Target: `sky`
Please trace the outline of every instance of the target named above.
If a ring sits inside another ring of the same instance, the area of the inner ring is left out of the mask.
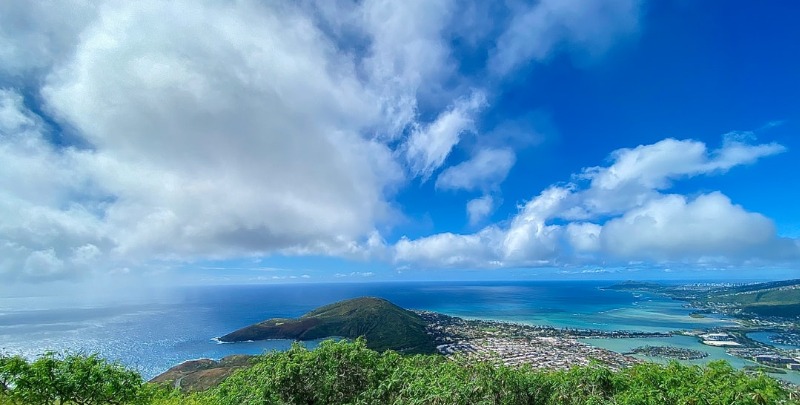
[[[0,286],[126,285],[136,280],[157,283],[248,283],[425,280],[634,278],[647,279],[780,279],[800,276],[800,74],[798,5],[783,1],[598,0],[480,1],[303,0],[299,1],[8,1],[0,3]]]

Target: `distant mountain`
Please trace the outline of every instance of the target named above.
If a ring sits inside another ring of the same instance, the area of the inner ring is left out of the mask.
[[[727,293],[736,293],[755,292],[759,291],[783,288],[796,288],[800,287],[800,279],[790,279],[792,280],[787,280],[757,283],[728,287],[717,288],[711,291],[716,295]]]
[[[800,317],[800,280],[788,280],[787,281],[760,283],[734,287],[715,289],[708,292],[704,300],[709,303],[726,304],[739,307],[743,313],[765,316],[773,316],[787,318]]]
[[[426,322],[416,314],[400,307],[384,299],[371,297],[362,297],[335,303],[318,308],[296,319],[274,318],[235,331],[219,338],[223,342],[236,342],[252,340],[281,339],[308,340],[331,337],[338,337],[354,339],[362,336],[366,339],[368,348],[380,351],[389,349],[404,353],[435,353],[434,339],[425,332]]]
[[[662,285],[656,283],[628,281],[605,288],[612,290],[643,291],[664,294],[673,298],[689,301],[696,305],[711,307],[734,315],[749,316],[756,315],[764,317],[774,317],[790,319],[800,317],[800,279],[747,284],[734,286],[716,286],[712,284]]]
[[[608,290],[622,290],[641,291],[662,290],[666,287],[661,284],[650,282],[645,282],[630,280],[628,280],[623,282],[606,287],[603,287],[603,289]]]

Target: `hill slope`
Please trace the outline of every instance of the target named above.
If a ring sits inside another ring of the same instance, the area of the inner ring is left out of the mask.
[[[733,315],[745,316],[754,315],[784,318],[791,320],[800,317],[800,279],[758,283],[735,286],[721,287],[697,285],[663,285],[655,283],[646,283],[631,281],[621,283],[605,288],[613,290],[639,291],[664,294],[675,299],[689,301],[698,306],[710,306],[724,311]]]
[[[389,349],[407,353],[433,353],[435,349],[433,338],[425,332],[426,322],[417,315],[383,299],[371,297],[362,297],[343,301],[321,307],[295,319],[285,319],[281,318],[271,319],[240,329],[219,338],[222,342],[232,342],[252,340],[281,339],[309,340],[330,337],[340,337],[353,339],[364,336],[369,348],[380,351]]]
[[[705,299],[707,302],[727,304],[740,307],[742,312],[764,316],[791,318],[800,316],[800,280],[790,280],[781,282],[763,283],[733,288],[721,289],[711,291]]]
[[[161,374],[150,380],[151,383],[167,384],[171,387],[187,392],[202,391],[218,385],[236,370],[248,367],[256,360],[255,356],[243,355],[230,355],[218,361],[208,359],[190,360],[173,367]]]

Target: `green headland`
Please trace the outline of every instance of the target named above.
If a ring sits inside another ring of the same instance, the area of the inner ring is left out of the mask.
[[[223,342],[235,342],[274,339],[310,340],[333,337],[353,339],[364,337],[369,348],[378,351],[392,350],[402,353],[412,354],[423,353],[433,353],[435,349],[434,339],[425,331],[426,323],[419,315],[398,306],[384,299],[372,297],[362,297],[342,301],[321,307],[295,319],[273,318],[235,331],[219,338]]]

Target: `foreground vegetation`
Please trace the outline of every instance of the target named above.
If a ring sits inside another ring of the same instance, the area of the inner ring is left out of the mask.
[[[274,352],[263,355],[250,367],[237,371],[218,386],[203,392],[187,394],[172,390],[168,387],[145,383],[137,373],[93,356],[48,354],[30,363],[18,357],[0,356],[0,404],[198,404],[240,405],[245,404],[667,404],[770,404],[795,403],[777,381],[762,375],[751,376],[733,369],[726,362],[714,362],[705,367],[696,366],[643,364],[615,372],[601,366],[581,367],[566,371],[537,371],[526,368],[495,367],[484,363],[460,363],[435,355],[403,356],[391,351],[379,353],[368,348],[363,340],[351,341],[327,341],[312,352],[297,344],[286,352]]]

